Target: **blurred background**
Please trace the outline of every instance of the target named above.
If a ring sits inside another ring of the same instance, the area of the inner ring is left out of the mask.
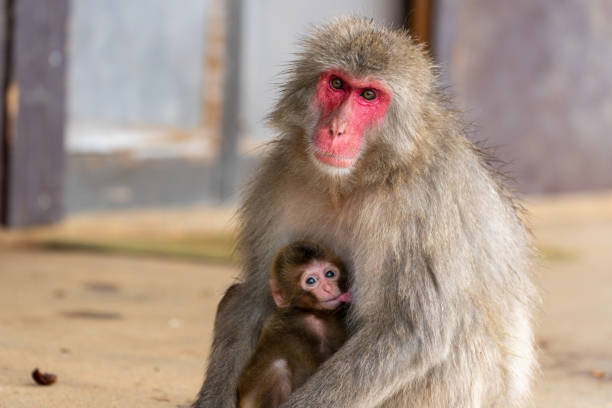
[[[427,43],[456,104],[474,124],[471,137],[495,147],[521,192],[537,194],[612,188],[612,77],[610,73],[612,26],[610,1],[466,1],[342,0],[288,1],[277,0],[229,2],[222,0],[182,0],[179,5],[164,0],[44,1],[12,1],[14,18],[5,22],[4,62],[1,72],[6,86],[5,99],[2,208],[4,224],[17,226],[37,224],[84,212],[136,207],[159,207],[234,202],[239,186],[261,153],[256,147],[274,136],[262,119],[273,104],[282,71],[309,26],[334,16],[349,13],[370,16],[389,26],[412,28],[414,35]]]
[[[4,347],[6,362],[0,356],[0,396],[4,385],[13,398],[8,406],[30,406],[34,402],[61,407],[70,388],[56,387],[44,394],[22,385],[19,361],[45,361],[74,373],[65,386],[83,386],[73,378],[90,378],[84,383],[102,391],[87,395],[103,405],[119,400],[118,406],[183,406],[195,395],[208,345],[216,301],[237,271],[232,250],[234,240],[232,215],[242,186],[264,150],[260,146],[275,136],[263,121],[275,101],[282,72],[308,28],[333,16],[349,14],[368,16],[385,25],[408,29],[427,46],[440,71],[440,79],[470,124],[470,138],[495,148],[516,189],[524,194],[535,239],[541,256],[536,268],[545,301],[538,335],[544,374],[536,389],[537,406],[612,407],[612,274],[612,7],[610,0],[497,0],[104,0],[0,0],[0,221],[0,354]],[[80,358],[107,374],[97,378],[79,363]],[[128,368],[139,381],[129,386],[121,377]],[[143,346],[152,335],[160,348]],[[128,391],[141,387],[137,397]],[[98,329],[110,337],[97,337]],[[80,350],[79,359],[70,350]]]

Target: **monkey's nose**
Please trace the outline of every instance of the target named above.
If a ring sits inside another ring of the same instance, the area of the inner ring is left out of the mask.
[[[330,127],[329,131],[329,135],[332,139],[343,135],[344,131],[343,129],[338,130],[338,129],[334,127]]]
[[[329,130],[330,138],[334,138],[342,136],[345,132],[347,127],[347,125],[346,121],[340,118],[335,118],[330,122],[329,126]]]
[[[322,288],[325,292],[330,293],[332,293],[331,288],[331,286],[329,284],[325,283],[322,284]]]

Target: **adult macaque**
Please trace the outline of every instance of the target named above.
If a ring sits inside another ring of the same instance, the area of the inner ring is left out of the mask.
[[[304,241],[297,241],[282,249],[274,261],[270,283],[273,299],[278,307],[266,323],[255,350],[238,380],[238,408],[275,408],[280,406],[294,390],[304,384],[322,363],[341,347],[346,339],[346,329],[344,319],[346,308],[338,307],[352,299],[347,289],[347,271],[342,262],[334,255],[320,245]]]
[[[206,378],[194,407],[201,408],[234,407],[238,376],[253,350],[263,324],[274,308],[269,296],[268,271],[278,249],[300,236],[321,243],[350,263],[353,300],[348,315],[351,336],[282,407],[439,407],[520,407],[527,401],[534,364],[531,313],[535,292],[527,274],[530,243],[511,195],[484,155],[465,138],[463,122],[447,107],[426,54],[405,32],[386,30],[365,19],[341,18],[314,30],[295,62],[270,120],[280,135],[249,186],[240,213],[240,247],[244,263],[241,281],[223,298],[217,314],[214,337]]]

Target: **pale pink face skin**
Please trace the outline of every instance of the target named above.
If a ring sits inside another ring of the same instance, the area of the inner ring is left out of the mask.
[[[337,266],[329,262],[316,260],[306,265],[300,277],[300,285],[304,291],[310,293],[317,299],[317,303],[313,307],[323,310],[332,310],[338,307],[342,302],[351,302],[351,297],[350,292],[342,293],[338,285],[340,276],[340,272]]]
[[[348,170],[355,164],[363,149],[365,140],[364,133],[372,127],[378,124],[383,120],[391,100],[391,93],[382,82],[373,80],[357,78],[337,70],[331,70],[322,73],[317,84],[316,91],[312,101],[313,108],[319,113],[319,119],[312,136],[311,140],[314,158],[320,163],[333,169]]]

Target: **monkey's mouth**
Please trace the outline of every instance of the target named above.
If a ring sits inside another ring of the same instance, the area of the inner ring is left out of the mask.
[[[328,300],[322,301],[321,303],[325,309],[334,309],[340,305],[342,303],[350,303],[352,300],[352,296],[351,292],[344,292],[346,293],[342,293],[335,297]]]
[[[357,159],[357,156],[353,157],[348,157],[332,154],[334,153],[324,152],[316,148],[313,153],[316,159],[322,163],[333,167],[344,168],[349,168],[353,166]]]
[[[331,310],[336,309],[342,302],[339,298],[340,296],[337,297],[329,300],[323,301],[320,302],[321,307],[322,309]]]

